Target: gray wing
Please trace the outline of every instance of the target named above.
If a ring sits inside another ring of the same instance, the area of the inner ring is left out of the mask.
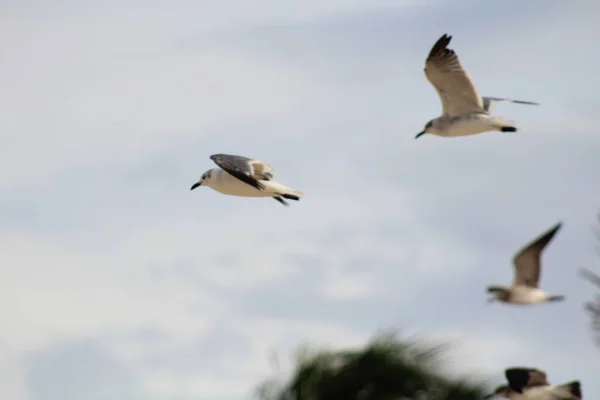
[[[561,227],[562,223],[559,223],[527,245],[517,253],[513,259],[513,263],[515,268],[515,276],[513,285],[524,285],[534,288],[538,287],[540,276],[541,262],[540,264],[541,253]]]
[[[522,393],[523,389],[525,388],[537,386],[544,386],[549,385],[549,383],[545,372],[538,369],[533,368],[514,367],[505,370],[505,375],[510,387],[518,392]]]
[[[214,161],[218,166],[241,181],[259,190],[264,190],[265,186],[259,182],[260,177],[256,177],[254,164],[256,160],[241,156],[222,154],[215,154],[210,156],[210,159]]]
[[[534,105],[539,105],[539,103],[526,101],[502,98],[490,97],[483,96],[485,97],[482,97],[483,103],[483,107],[486,112],[491,113],[491,110],[494,102],[509,102],[521,104]]]
[[[425,73],[427,78],[437,91],[442,103],[443,114],[450,117],[454,117],[476,112],[485,113],[483,106],[483,101],[473,81],[468,73],[461,64],[459,59],[454,50],[446,48],[452,37],[445,34],[434,44],[429,54],[425,64]]]

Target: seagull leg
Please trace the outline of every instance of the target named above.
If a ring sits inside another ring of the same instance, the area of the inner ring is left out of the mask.
[[[273,198],[285,206],[289,206],[289,205],[282,197],[278,196],[273,196]]]

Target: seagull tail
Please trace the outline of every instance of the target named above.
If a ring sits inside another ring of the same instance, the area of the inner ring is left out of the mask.
[[[516,132],[517,130],[516,126],[514,121],[510,121],[506,120],[501,117],[493,117],[493,123],[496,127],[497,130],[503,132]]]
[[[556,391],[562,394],[566,395],[570,395],[572,399],[582,400],[581,385],[579,381],[572,381],[555,387]]]
[[[286,199],[295,200],[297,201],[301,199],[303,193],[295,191],[292,193],[284,193],[280,195]]]
[[[277,182],[271,181],[264,182],[270,191],[272,191],[283,198],[291,200],[295,200],[297,201],[305,195],[301,192],[288,187]]]
[[[303,194],[302,192],[287,188],[289,189],[284,193],[281,194],[281,196],[287,199],[299,201]]]

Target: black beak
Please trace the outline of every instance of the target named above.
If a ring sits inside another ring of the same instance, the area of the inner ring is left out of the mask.
[[[415,136],[415,139],[419,138],[421,136],[427,132],[423,131],[419,133]]]
[[[190,190],[193,190],[198,187],[201,186],[201,182],[198,182],[192,185]]]

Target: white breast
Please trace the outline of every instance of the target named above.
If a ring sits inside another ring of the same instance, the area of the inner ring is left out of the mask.
[[[208,186],[222,194],[246,197],[267,197],[271,195],[255,188],[243,182],[221,169],[216,169],[212,174]]]
[[[448,136],[459,136],[470,135],[489,131],[496,129],[487,115],[474,115],[463,118],[455,119],[448,127],[447,132]]]
[[[532,288],[524,286],[517,286],[511,289],[511,296],[510,301],[519,304],[532,304],[546,301],[549,296],[546,292],[536,288]]]
[[[559,396],[555,396],[552,392],[553,386],[542,386],[540,387],[534,387],[530,389],[525,391],[523,400],[556,400],[562,398]]]

